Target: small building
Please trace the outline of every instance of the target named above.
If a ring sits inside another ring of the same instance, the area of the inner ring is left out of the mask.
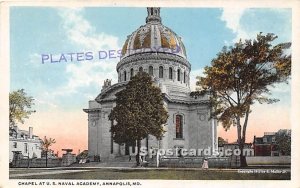
[[[253,144],[255,156],[279,156],[278,145],[276,144],[275,133],[276,132],[265,132],[263,136],[262,137],[258,137],[254,136],[254,139]]]
[[[14,126],[9,128],[9,162],[13,162],[14,153],[16,153],[20,154],[25,157],[34,158],[41,158],[41,154],[42,150],[41,145],[42,140],[37,136],[33,134],[33,128],[31,127],[30,126],[28,131],[19,129],[18,126]]]
[[[239,149],[239,144],[236,142],[232,143],[224,143],[219,145],[218,148],[219,155],[223,155],[225,156],[229,154],[231,155],[229,156],[237,154],[238,151],[234,151],[238,149]],[[253,156],[254,154],[251,149],[252,149],[252,143],[245,143],[244,146],[244,151],[240,151],[245,153],[243,154],[246,156]]]
[[[278,145],[276,141],[276,134],[284,134],[290,136],[291,136],[291,130],[289,129],[280,129],[279,131],[275,132],[265,132],[263,136],[262,137],[258,137],[254,136],[253,146],[254,150],[255,156],[279,156],[281,155]]]

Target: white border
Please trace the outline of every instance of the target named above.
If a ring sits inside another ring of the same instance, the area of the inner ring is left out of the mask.
[[[300,173],[300,157],[299,153],[300,133],[299,129],[300,105],[299,89],[300,87],[300,76],[299,78],[300,68],[299,64],[300,62],[300,45],[299,43],[300,37],[299,33],[300,29],[300,0],[252,0],[254,1],[246,0],[242,1],[234,0],[216,0],[212,1],[198,0],[186,1],[154,0],[150,1],[146,0],[124,1],[120,0],[116,1],[111,0],[103,2],[93,0],[89,1],[50,1],[43,1],[2,1],[0,4],[0,13],[1,17],[0,26],[0,87],[0,126],[2,126],[2,131],[0,131],[1,155],[0,156],[0,188],[5,187],[17,187],[18,180],[9,180],[8,171],[8,97],[10,80],[9,63],[10,62],[9,55],[9,6],[22,6],[77,7],[87,6],[90,7],[100,6],[121,7],[145,7],[149,6],[170,7],[237,7],[286,8],[292,8],[293,31],[292,34],[292,102],[291,110],[292,144],[292,166],[291,181],[269,180],[236,180],[232,181],[228,180],[219,181],[207,180],[182,180],[178,181],[174,180],[141,180],[140,182],[146,187],[197,187],[201,186],[210,187],[242,187],[259,187],[270,188],[283,186],[286,187],[300,187],[299,175]],[[36,187],[43,187],[41,186],[33,186]]]

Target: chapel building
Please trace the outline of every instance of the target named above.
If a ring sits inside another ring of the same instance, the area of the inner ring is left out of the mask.
[[[129,143],[121,145],[114,142],[109,128],[114,124],[108,117],[115,104],[116,99],[115,94],[126,87],[127,82],[139,71],[144,71],[151,75],[155,83],[162,90],[164,103],[169,115],[167,122],[164,126],[166,132],[161,140],[157,140],[154,136],[150,136],[142,141],[142,145],[149,148],[166,149],[182,148],[189,149],[211,149],[212,152],[218,150],[217,141],[217,124],[216,120],[210,118],[211,108],[209,105],[209,96],[207,95],[195,98],[190,96],[190,79],[191,65],[187,59],[186,50],[180,36],[179,36],[169,28],[163,25],[160,15],[160,8],[153,8],[147,8],[146,24],[141,26],[127,37],[122,49],[122,56],[119,61],[116,68],[118,75],[118,83],[112,85],[110,80],[106,80],[99,95],[93,100],[89,101],[89,108],[84,110],[88,115],[88,153],[92,160],[94,156],[100,155],[102,160],[129,154],[129,148],[135,144]]]

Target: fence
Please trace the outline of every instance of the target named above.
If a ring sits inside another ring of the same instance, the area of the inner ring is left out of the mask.
[[[249,165],[290,165],[291,163],[291,156],[252,156],[250,157],[246,157],[247,163]]]
[[[179,167],[186,168],[201,168],[204,160],[204,157],[162,157],[160,160],[159,166],[162,167],[172,167],[181,168]],[[208,165],[209,167],[218,168],[227,168],[231,167],[230,164],[230,159],[227,157],[208,157]],[[150,163],[151,163],[155,161],[151,161]],[[152,165],[149,166],[154,166],[154,164]]]
[[[46,159],[42,158],[39,158],[35,159],[20,159],[13,161],[12,166],[15,167],[26,168],[30,167],[35,168],[39,168],[46,167]],[[57,167],[61,166],[62,160],[61,158],[55,159],[51,159],[50,157],[47,162],[47,167]]]

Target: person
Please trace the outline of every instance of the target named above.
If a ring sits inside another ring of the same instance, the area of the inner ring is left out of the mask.
[[[160,152],[158,150],[157,152],[156,161],[157,169],[159,166],[160,156]]]
[[[208,168],[208,162],[207,158],[204,158],[203,164],[202,165],[202,169],[203,169],[207,170]]]

